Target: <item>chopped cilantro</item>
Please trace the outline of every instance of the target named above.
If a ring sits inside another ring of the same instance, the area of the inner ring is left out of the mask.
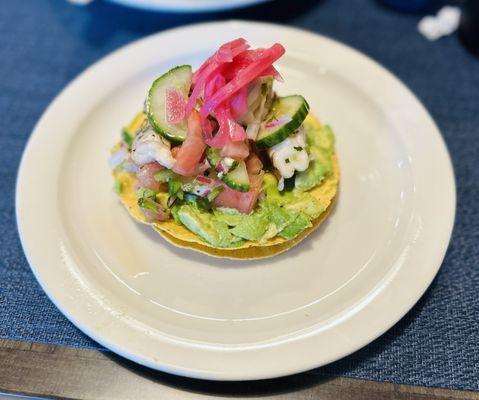
[[[128,133],[125,129],[122,129],[121,134],[122,140],[129,146],[127,147],[131,147],[133,142],[133,136]]]
[[[182,185],[180,181],[176,179],[170,178],[168,181],[168,191],[171,197],[173,197],[177,198],[181,200],[183,199],[183,194]]]

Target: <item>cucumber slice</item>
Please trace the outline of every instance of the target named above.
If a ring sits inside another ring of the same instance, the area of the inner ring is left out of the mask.
[[[221,156],[221,151],[220,149],[212,148],[208,147],[206,154],[206,159],[207,157],[208,162],[212,168],[216,169],[217,165],[221,162],[222,157]]]
[[[187,124],[186,120],[174,125],[169,124],[166,119],[165,101],[166,99],[166,90],[172,87],[178,89],[183,95],[186,101],[188,97],[191,84],[192,68],[188,65],[183,65],[174,68],[158,78],[154,81],[148,93],[146,101],[146,112],[149,120],[154,130],[175,144],[179,144],[183,142],[187,134]]]
[[[266,121],[262,123],[259,132],[255,141],[256,145],[261,148],[269,148],[281,142],[296,131],[301,125],[308,114],[310,107],[304,98],[299,95],[293,95],[285,97],[278,97],[275,101],[269,114],[266,118]],[[276,125],[273,121],[285,121]]]
[[[226,185],[235,190],[242,192],[248,192],[250,189],[250,184],[245,162],[235,160],[235,163],[230,171],[225,174],[221,179]],[[206,154],[207,159],[212,168],[216,169],[218,165],[222,160],[221,153],[221,149],[212,148],[208,148]]]
[[[226,185],[235,190],[242,192],[248,192],[250,189],[250,184],[249,177],[247,172],[246,165],[244,161],[238,161],[237,167],[225,174],[221,179]]]

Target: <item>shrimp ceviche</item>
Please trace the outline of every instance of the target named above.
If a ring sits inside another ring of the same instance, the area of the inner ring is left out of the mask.
[[[189,64],[176,66],[156,79],[146,95],[145,107],[122,132],[121,141],[113,147],[109,162],[115,178],[114,189],[127,209],[137,220],[149,224],[170,242],[218,256],[243,257],[252,258],[279,253],[294,245],[315,229],[328,213],[337,191],[339,172],[334,147],[334,135],[329,125],[322,125],[310,112],[310,107],[303,95],[295,94],[282,97],[275,92],[275,83],[284,81],[274,64],[286,50],[279,42],[267,48],[252,49],[245,39],[240,38],[224,44],[194,72]],[[267,253],[262,252],[259,248],[269,248]]]

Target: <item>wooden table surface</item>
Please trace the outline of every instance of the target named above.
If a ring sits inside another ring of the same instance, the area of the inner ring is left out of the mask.
[[[0,340],[0,393],[41,398],[118,400],[129,399],[139,400],[160,399],[217,399],[234,397],[287,399],[304,400],[308,399],[361,400],[390,399],[479,399],[479,393],[412,386],[342,378],[326,378],[310,372],[273,380],[241,382],[214,382],[178,377],[139,366],[109,352],[105,352],[68,347],[8,340]]]

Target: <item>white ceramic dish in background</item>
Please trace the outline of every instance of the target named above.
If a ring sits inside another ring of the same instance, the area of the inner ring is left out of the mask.
[[[24,154],[19,171],[16,202],[19,229],[25,252],[38,281],[59,309],[86,334],[113,351],[139,363],[176,374],[218,380],[239,380],[275,377],[314,368],[350,354],[385,332],[415,304],[437,273],[449,242],[455,211],[455,185],[449,156],[436,125],[415,96],[392,74],[361,53],[325,37],[277,25],[234,21],[189,26],[153,35],[116,51],[85,71],[54,100],[36,126]],[[242,35],[255,46],[265,46],[279,40],[288,51],[278,64],[286,83],[277,85],[280,93],[303,93],[316,114],[335,128],[342,177],[338,203],[326,223],[306,240],[288,252],[269,259],[248,262],[217,259],[171,246],[148,228],[133,222],[111,191],[112,181],[107,163],[110,146],[118,140],[120,130],[141,107],[146,91],[154,78],[176,64],[192,63],[195,68],[222,43]]]
[[[223,11],[260,4],[271,0],[109,0],[109,1],[134,8],[138,8],[146,10],[157,11],[188,12],[202,12]],[[92,2],[95,0],[67,0],[75,4],[84,5]]]
[[[164,11],[187,12],[200,12],[223,11],[250,6],[272,0],[109,0],[109,1],[128,6],[147,10]]]

